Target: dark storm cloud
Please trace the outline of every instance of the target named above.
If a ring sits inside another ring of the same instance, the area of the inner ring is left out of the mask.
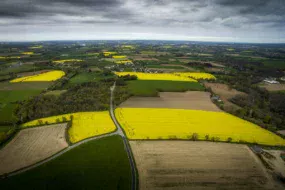
[[[223,6],[230,7],[233,9],[237,8],[241,14],[247,14],[266,15],[285,15],[285,1],[283,0],[216,0],[216,4]]]
[[[105,11],[113,7],[121,6],[121,0],[5,0],[1,3],[0,10],[0,17],[19,17],[19,18],[28,16],[47,15],[61,14],[74,15],[85,15],[85,12],[80,12],[80,10],[76,11],[77,10],[70,10],[71,7],[78,8],[86,8],[87,10],[100,11]]]

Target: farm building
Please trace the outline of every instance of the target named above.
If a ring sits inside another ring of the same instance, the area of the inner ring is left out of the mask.
[[[275,78],[267,78],[263,80],[265,82],[271,84],[279,84],[278,80],[277,82]]]

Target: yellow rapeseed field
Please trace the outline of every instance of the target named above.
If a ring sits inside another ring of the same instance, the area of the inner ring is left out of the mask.
[[[125,129],[128,139],[190,139],[193,137],[193,133],[197,134],[198,139],[202,140],[229,141],[229,137],[231,142],[243,142],[256,143],[266,145],[278,145],[285,146],[285,140],[278,136],[256,125],[224,112],[215,112],[195,110],[172,109],[150,108],[117,108],[115,111],[116,116],[120,124]]]
[[[197,82],[197,81],[188,77],[180,76],[181,75],[176,75],[169,73],[151,73],[133,72],[115,72],[116,75],[121,76],[131,75],[135,75],[137,76],[139,80],[161,80],[178,81],[182,81]]]
[[[122,48],[135,49],[135,46],[131,45],[123,45],[121,46]]]
[[[179,73],[174,73],[174,74],[186,77],[190,77],[197,80],[202,79],[212,80],[216,80],[216,77],[214,75],[207,73],[201,73],[185,72],[186,73],[181,72]]]
[[[18,56],[0,56],[0,59],[20,59],[22,57]]]
[[[115,61],[116,64],[128,64],[126,63],[131,64],[132,64],[134,63],[130,60],[122,60],[120,61]]]
[[[115,55],[113,56],[112,57],[112,58],[117,59],[124,59],[128,57],[124,55]]]
[[[68,131],[69,136],[72,143],[75,143],[87,138],[104,134],[109,133],[116,130],[116,128],[112,120],[109,115],[108,111],[99,111],[97,112],[80,112],[55,116],[44,118],[43,118],[28,122],[22,125],[23,128],[31,127],[48,123],[48,124],[52,124],[71,120],[71,117],[73,117],[72,121],[71,126]]]
[[[24,82],[41,81],[54,81],[59,79],[65,75],[66,74],[62,71],[56,70],[55,71],[51,71],[35,75],[28,76],[24,77],[17,78],[10,81],[12,83],[20,82]]]
[[[22,52],[23,55],[33,55],[35,53],[33,52]]]
[[[35,46],[29,47],[29,49],[39,49],[44,47],[41,45],[37,45]]]
[[[113,55],[118,53],[116,52],[103,52],[104,56],[108,56]]]
[[[66,59],[64,60],[59,60],[53,61],[53,63],[60,64],[71,62],[81,62],[84,60],[78,59]]]

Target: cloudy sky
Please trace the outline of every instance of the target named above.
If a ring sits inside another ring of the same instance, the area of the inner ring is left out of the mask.
[[[211,41],[244,42],[272,42],[276,43],[281,42],[285,42],[285,0],[1,0],[0,13],[0,41],[28,41],[51,40],[80,40],[113,39],[147,39],[170,40]]]

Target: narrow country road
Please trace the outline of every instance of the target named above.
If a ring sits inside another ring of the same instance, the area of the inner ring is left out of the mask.
[[[121,127],[116,118],[114,113],[113,96],[114,91],[116,86],[116,82],[114,82],[114,84],[110,89],[111,93],[110,104],[110,115],[113,121],[117,128],[117,134],[119,134],[122,138],[124,143],[124,147],[127,153],[129,160],[131,168],[132,180],[132,186],[131,188],[132,190],[136,190],[137,188],[137,184],[136,179],[137,181],[136,171],[136,167],[135,163],[131,150],[130,146],[126,137]]]

